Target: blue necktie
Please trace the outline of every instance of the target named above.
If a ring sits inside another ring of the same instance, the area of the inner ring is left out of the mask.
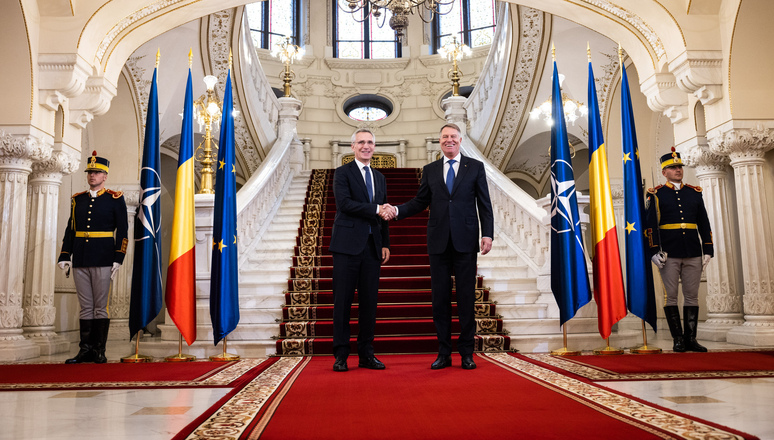
[[[368,166],[364,166],[366,186],[368,194],[369,202],[373,200],[373,188],[371,175]]]
[[[448,171],[447,172],[446,183],[449,193],[451,194],[453,187],[455,175],[453,164],[457,161],[453,159],[452,159],[448,161],[449,167]]]

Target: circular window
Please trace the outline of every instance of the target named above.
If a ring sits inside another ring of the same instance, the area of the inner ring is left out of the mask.
[[[365,121],[365,122],[382,120],[386,118],[393,112],[393,105],[391,101],[384,97],[372,94],[365,94],[355,96],[349,99],[344,103],[343,108],[346,115],[352,119],[358,121]]]

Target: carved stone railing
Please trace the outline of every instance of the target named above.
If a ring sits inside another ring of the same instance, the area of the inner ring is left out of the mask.
[[[481,74],[474,89],[465,105],[470,123],[470,130],[468,134],[475,142],[481,144],[484,140],[481,136],[488,136],[492,129],[493,113],[497,112],[500,106],[500,102],[505,96],[503,91],[509,89],[506,84],[510,62],[509,58],[512,52],[513,36],[513,27],[511,21],[511,14],[509,4],[502,2],[499,6],[497,26],[490,52]]]
[[[240,265],[245,262],[250,251],[255,248],[268,228],[282,201],[284,195],[294,175],[301,171],[303,164],[303,146],[297,136],[295,128],[302,102],[293,98],[280,98],[279,125],[279,136],[259,168],[239,191],[237,195],[237,231],[241,243],[246,245],[239,247],[239,257]]]
[[[534,274],[538,274],[548,259],[550,244],[550,226],[544,222],[548,212],[539,206],[535,199],[515,184],[489,162],[466,136],[462,144],[463,153],[484,163],[485,167],[494,216],[495,228],[498,233],[497,240],[503,240],[523,258]]]

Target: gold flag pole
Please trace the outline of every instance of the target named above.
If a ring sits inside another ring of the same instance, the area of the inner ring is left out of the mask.
[[[152,362],[153,357],[139,354],[139,342],[142,335],[142,330],[138,330],[136,337],[135,350],[135,354],[121,358],[121,363],[139,363]]]
[[[567,350],[567,337],[566,322],[565,325],[562,325],[563,339],[563,348],[556,350],[551,352],[552,355],[561,356],[569,356],[580,355],[582,351],[574,350]]]
[[[223,337],[223,350],[221,355],[213,355],[208,358],[212,361],[221,362],[228,362],[238,360],[240,359],[240,356],[238,355],[227,353],[227,337]]]
[[[657,354],[662,352],[662,349],[658,347],[649,347],[647,342],[647,338],[645,321],[642,319],[642,326],[643,346],[631,349],[630,350],[631,353],[642,354]]]
[[[178,355],[167,356],[165,359],[166,362],[189,362],[197,360],[194,355],[186,354],[182,353],[183,341],[182,334],[179,334]]]

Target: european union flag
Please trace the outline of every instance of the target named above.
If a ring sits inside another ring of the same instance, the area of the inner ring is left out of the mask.
[[[639,153],[628,81],[625,68],[622,68],[622,82],[621,105],[624,183],[625,209],[625,233],[627,289],[628,294],[627,301],[628,310],[645,321],[656,331],[657,327],[657,319],[651,262],[646,246],[644,201]]]
[[[236,186],[233,105],[231,78],[231,72],[229,69],[223,103],[215,191],[213,240],[210,293],[210,311],[215,345],[237,327],[239,316],[236,213]]]
[[[572,318],[579,309],[591,300],[591,294],[581,232],[580,217],[578,211],[574,177],[569,148],[569,144],[556,63],[554,60],[553,71],[552,114],[553,120],[551,135],[551,287],[560,310],[560,326]]]
[[[134,259],[131,290],[129,322],[130,338],[136,334],[158,315],[162,307],[161,254],[160,237],[161,215],[160,197],[161,193],[160,173],[159,124],[157,88],[157,69],[154,70],[147,112],[141,174],[140,179],[141,193],[135,221],[135,242]]]

